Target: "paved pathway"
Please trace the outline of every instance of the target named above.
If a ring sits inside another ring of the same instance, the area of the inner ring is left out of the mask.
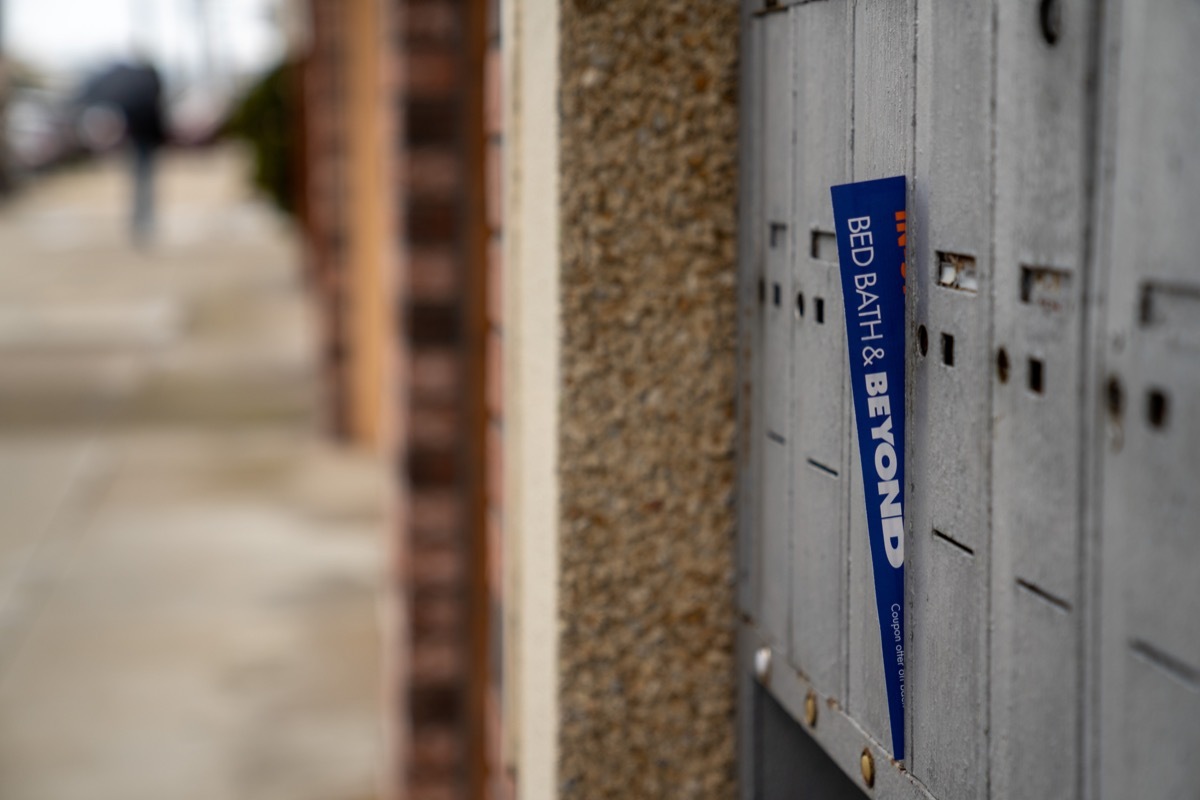
[[[242,161],[229,150],[172,157],[161,180],[161,241],[149,253],[130,250],[123,238],[124,178],[117,164],[97,164],[54,177],[0,210],[0,798],[7,800],[364,800],[374,797],[381,752],[376,588],[381,584],[384,477],[374,460],[324,444],[316,432],[316,371],[295,246],[280,220],[241,190]]]

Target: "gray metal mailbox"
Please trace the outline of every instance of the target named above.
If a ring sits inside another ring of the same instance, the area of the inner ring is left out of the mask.
[[[1108,799],[1200,797],[1200,311],[1200,5],[1191,0],[1031,0],[933,4],[914,0],[743,1],[740,281],[742,333],[739,625],[743,794],[755,798],[823,797]],[[907,760],[893,762],[850,388],[830,189],[835,184],[901,174],[909,177],[907,255]]]

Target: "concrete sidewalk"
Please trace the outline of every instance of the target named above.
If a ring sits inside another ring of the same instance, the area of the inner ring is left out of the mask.
[[[0,212],[0,698],[0,796],[6,800],[218,800],[365,800],[376,795],[381,729],[377,594],[382,575],[385,475],[375,460],[324,444],[318,433],[314,338],[300,283],[298,252],[284,223],[241,189],[242,162],[233,150],[170,157],[160,184],[161,238],[149,252],[131,251],[124,241],[125,178],[118,163],[86,166],[39,185]]]

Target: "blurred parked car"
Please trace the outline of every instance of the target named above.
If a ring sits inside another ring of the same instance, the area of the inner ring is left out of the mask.
[[[171,141],[184,146],[195,146],[209,144],[218,138],[231,112],[232,100],[228,90],[195,84],[187,86],[167,98],[167,123]]]
[[[66,96],[49,89],[16,87],[10,95],[5,123],[12,172],[17,176],[40,170],[80,154],[81,146],[76,129],[76,112]]]
[[[112,66],[92,73],[82,80],[39,80],[39,85],[16,85],[11,87],[4,122],[4,139],[7,143],[5,173],[17,181],[65,162],[112,151],[120,147],[125,138],[124,121],[121,104],[118,69]],[[167,141],[175,145],[198,146],[211,143],[224,131],[233,105],[233,92],[227,88],[187,84],[164,96]]]

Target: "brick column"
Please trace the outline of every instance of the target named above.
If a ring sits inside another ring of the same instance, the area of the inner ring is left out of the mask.
[[[484,171],[486,236],[485,276],[484,375],[486,405],[485,454],[485,538],[482,550],[486,567],[483,582],[486,590],[479,612],[483,614],[485,684],[483,709],[485,792],[493,800],[506,800],[515,796],[515,777],[506,765],[504,747],[505,584],[503,495],[504,491],[504,399],[503,384],[504,362],[504,302],[503,279],[504,227],[503,159],[504,133],[500,0],[489,0],[483,70]]]
[[[326,425],[335,436],[344,437],[349,433],[346,304],[346,261],[347,221],[345,192],[346,168],[344,17],[338,0],[311,0],[311,42],[302,70],[301,83],[305,151],[301,207],[304,215],[309,275],[314,288],[324,380]]]
[[[476,769],[472,679],[472,580],[478,511],[473,466],[477,462],[475,398],[481,395],[472,354],[472,282],[480,276],[471,244],[473,217],[473,165],[470,159],[468,91],[471,63],[468,51],[468,5],[450,0],[398,0],[394,6],[398,21],[395,104],[400,121],[396,145],[399,249],[404,279],[398,335],[409,358],[408,379],[397,401],[407,414],[406,435],[397,446],[397,471],[408,497],[408,518],[398,520],[402,568],[397,580],[409,608],[399,657],[407,657],[408,669],[399,688],[411,746],[399,756],[401,797],[414,800],[470,797]]]

